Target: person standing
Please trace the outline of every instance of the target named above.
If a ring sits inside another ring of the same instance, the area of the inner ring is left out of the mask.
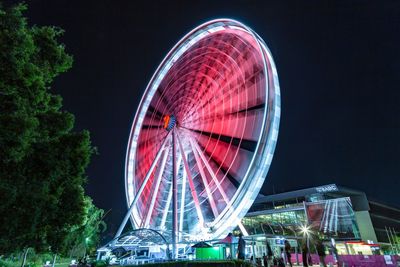
[[[245,259],[245,249],[246,243],[244,239],[243,240],[243,236],[241,232],[239,235],[238,246],[238,259],[243,260]]]
[[[330,249],[334,259],[334,262],[337,263],[339,262],[339,257],[338,252],[334,243],[331,243],[330,245]]]
[[[263,263],[264,267],[268,267],[268,256],[266,256],[265,252],[263,255]]]
[[[273,264],[274,254],[270,245],[268,241],[268,239],[266,239],[266,243],[267,253],[268,259],[267,257],[268,266],[274,265]]]
[[[322,241],[319,240],[317,243],[316,248],[319,257],[320,265],[322,265],[324,267],[326,267],[327,266],[325,262],[325,255],[326,257],[325,251],[325,247],[322,242]]]
[[[302,259],[303,265],[304,267],[308,267],[309,266],[308,263],[308,249],[307,244],[305,241],[302,246]]]
[[[291,256],[291,246],[288,240],[285,240],[284,243],[285,247],[283,248],[285,248],[285,252],[287,261],[288,264],[292,267]]]

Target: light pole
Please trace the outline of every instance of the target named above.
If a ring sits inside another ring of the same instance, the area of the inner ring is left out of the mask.
[[[311,232],[310,226],[308,225],[302,225],[300,228],[300,230],[306,238],[306,244],[308,252],[309,253],[310,253],[309,240],[309,236]],[[307,264],[308,262],[308,255],[306,255],[307,257]],[[304,259],[303,260],[304,262]]]
[[[86,258],[87,249],[87,245],[90,240],[90,238],[88,237],[85,238],[84,246],[85,250],[84,248],[84,254],[83,258]]]

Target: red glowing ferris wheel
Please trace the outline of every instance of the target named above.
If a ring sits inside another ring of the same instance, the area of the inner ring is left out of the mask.
[[[170,51],[153,76],[146,89],[133,123],[127,151],[125,177],[126,197],[133,226],[137,228],[149,228],[161,230],[172,229],[179,239],[183,238],[183,233],[193,239],[217,238],[238,225],[256,197],[264,181],[271,162],[278,134],[280,111],[280,93],[276,69],[270,52],[261,38],[253,31],[241,23],[230,19],[218,19],[206,23],[194,29],[188,34]]]

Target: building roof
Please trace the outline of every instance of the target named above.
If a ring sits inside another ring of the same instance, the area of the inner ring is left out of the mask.
[[[369,210],[368,201],[364,192],[343,186],[339,186],[335,184],[328,184],[314,187],[297,190],[286,192],[265,196],[260,196],[255,200],[254,204],[260,204],[270,202],[275,202],[288,200],[292,199],[301,198],[315,194],[322,194],[334,197],[350,197],[355,211]]]

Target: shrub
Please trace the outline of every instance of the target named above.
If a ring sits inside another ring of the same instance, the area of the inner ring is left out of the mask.
[[[3,267],[12,267],[16,266],[15,262],[9,260],[1,259],[0,260],[0,266]]]
[[[109,261],[99,260],[94,262],[93,261],[92,266],[99,267],[104,267],[109,265],[108,262]]]

